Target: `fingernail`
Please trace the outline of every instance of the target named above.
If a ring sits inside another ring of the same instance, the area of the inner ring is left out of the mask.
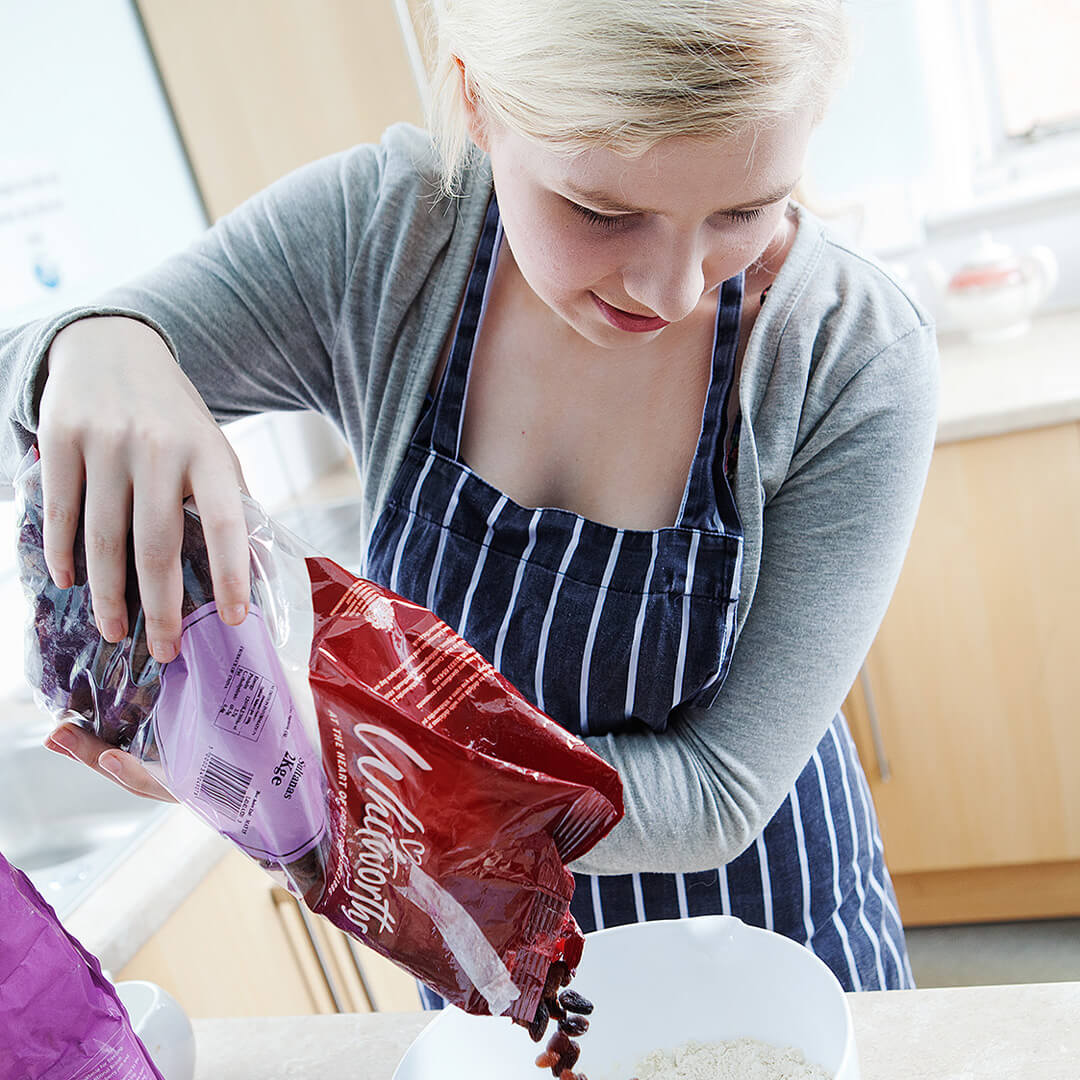
[[[170,662],[176,657],[177,653],[175,645],[171,642],[163,642],[159,641],[152,644],[151,651],[155,659],[162,663],[166,663]]]
[[[223,621],[230,625],[239,625],[245,620],[247,613],[246,606],[241,604],[225,606],[222,613]]]
[[[104,760],[104,754],[98,761],[98,766],[116,780],[123,781],[122,771],[118,763],[114,759]]]
[[[46,739],[43,744],[46,749],[54,753],[76,760],[75,755],[62,746],[51,739]]]
[[[126,634],[126,628],[121,620],[113,618],[107,618],[99,621],[99,628],[104,638],[111,642],[117,642],[123,639]]]
[[[65,729],[62,728],[55,731],[48,736],[45,742],[46,746],[54,747],[61,752],[62,752],[74,757],[75,739],[72,734]]]
[[[54,584],[61,590],[65,590],[69,588],[73,585],[73,579],[70,573],[66,571],[59,571],[53,575]]]
[[[79,761],[78,757],[58,744],[46,739],[44,745],[46,750],[61,757],[65,757],[70,761]]]

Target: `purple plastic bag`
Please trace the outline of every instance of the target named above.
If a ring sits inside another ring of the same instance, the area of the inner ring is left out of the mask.
[[[0,1080],[164,1080],[136,1035],[113,985],[103,976],[99,962],[64,929],[50,905],[39,894],[27,877],[0,854]]]

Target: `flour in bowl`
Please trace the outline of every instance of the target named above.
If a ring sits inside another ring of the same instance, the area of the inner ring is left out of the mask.
[[[831,1080],[828,1073],[816,1066],[809,1064],[801,1052],[792,1048],[781,1048],[748,1038],[711,1043],[690,1042],[672,1051],[653,1051],[640,1062],[635,1073],[635,1080]]]

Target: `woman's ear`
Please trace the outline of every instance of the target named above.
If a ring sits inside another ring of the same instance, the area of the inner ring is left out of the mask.
[[[490,148],[486,123],[482,107],[477,96],[470,85],[464,62],[455,55],[453,59],[457,72],[459,83],[459,90],[465,110],[467,127],[470,138],[482,151],[489,152]]]

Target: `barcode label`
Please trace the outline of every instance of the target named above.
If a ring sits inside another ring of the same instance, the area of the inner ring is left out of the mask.
[[[196,786],[195,795],[213,803],[235,820],[243,809],[254,773],[243,770],[212,753],[208,753]]]

